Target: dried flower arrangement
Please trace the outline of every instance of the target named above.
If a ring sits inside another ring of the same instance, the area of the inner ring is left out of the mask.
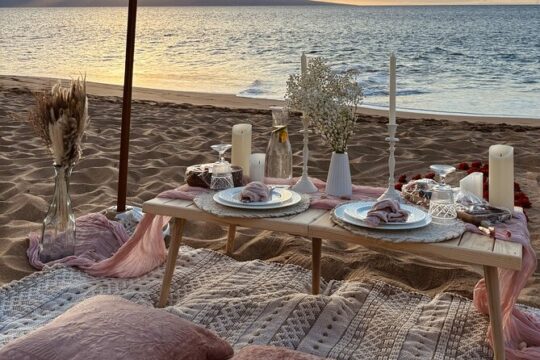
[[[64,87],[59,83],[54,86],[50,92],[41,92],[35,94],[36,102],[35,108],[30,111],[28,121],[36,133],[44,142],[50,152],[53,156],[55,166],[72,166],[76,164],[80,158],[82,150],[82,138],[89,123],[88,108],[88,101],[86,93],[86,82],[84,78],[71,81],[70,87]]]
[[[356,75],[352,72],[341,74],[334,73],[322,58],[313,58],[309,63],[304,74],[295,74],[290,76],[287,82],[287,88],[285,97],[288,107],[294,110],[302,112],[306,121],[310,121],[315,130],[332,149],[335,153],[346,153],[349,139],[353,135],[356,123],[356,111],[363,99],[363,90],[356,80]]]
[[[28,120],[35,132],[44,142],[48,150],[52,154],[56,176],[54,195],[43,223],[42,234],[40,245],[40,259],[45,262],[74,254],[76,225],[69,195],[69,179],[72,167],[80,160],[82,149],[82,138],[89,123],[88,104],[85,79],[72,80],[68,87],[63,86],[59,83],[54,86],[50,92],[35,93],[36,105],[30,112]]]

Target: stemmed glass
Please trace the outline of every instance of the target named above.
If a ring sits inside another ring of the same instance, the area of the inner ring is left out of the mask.
[[[217,151],[219,155],[218,157],[218,161],[216,162],[224,163],[225,161],[224,156],[227,150],[228,150],[233,147],[232,146],[231,144],[214,144],[216,145],[211,145],[211,148],[216,151]]]
[[[452,186],[447,185],[445,181],[447,175],[455,171],[455,167],[447,165],[431,165],[430,169],[439,175],[440,182],[433,187],[430,201],[429,212],[433,219],[433,223],[444,224],[450,224],[457,217],[456,207],[454,203]]]
[[[213,164],[212,169],[212,174],[210,188],[213,190],[223,190],[234,187],[231,167],[229,163],[225,160],[224,155],[226,151],[230,149],[233,146],[229,144],[217,144],[215,145],[211,145],[211,148],[219,153],[219,157],[218,161]]]

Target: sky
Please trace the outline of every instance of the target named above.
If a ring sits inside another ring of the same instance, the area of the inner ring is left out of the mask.
[[[477,4],[540,4],[540,0],[314,0],[316,1],[331,2],[336,3],[356,5],[445,5],[449,4],[454,5]],[[15,6],[19,5],[28,6],[72,5],[87,5],[93,1],[86,0],[0,0],[0,6]],[[127,0],[114,0],[118,3],[127,3]],[[154,0],[138,1],[141,2],[150,3]],[[253,0],[254,4],[263,0]],[[227,0],[221,0],[222,3],[227,3]],[[180,4],[183,0],[177,0]],[[199,1],[203,4],[204,0]],[[230,1],[234,4],[234,0]]]
[[[445,5],[450,4],[454,5],[475,4],[540,4],[540,0],[324,0],[327,2],[344,3],[358,5]]]

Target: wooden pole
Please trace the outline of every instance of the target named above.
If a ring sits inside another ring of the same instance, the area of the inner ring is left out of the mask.
[[[123,94],[122,118],[120,151],[119,166],[118,193],[117,202],[117,212],[123,212],[126,208],[127,186],[130,128],[133,78],[134,51],[135,47],[136,26],[137,4],[137,0],[129,0],[127,35],[125,68]]]
[[[312,238],[312,294],[317,296],[320,292],[320,287],[321,265],[321,258],[322,238]]]

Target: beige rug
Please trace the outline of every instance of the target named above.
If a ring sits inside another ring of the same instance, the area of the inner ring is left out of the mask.
[[[365,283],[341,281],[321,282],[322,295],[314,296],[310,294],[311,273],[300,267],[260,261],[238,262],[210,250],[182,247],[174,277],[168,311],[213,330],[237,348],[252,344],[267,344],[282,346],[325,357],[340,359],[490,359],[492,354],[484,339],[488,319],[477,313],[469,300],[446,293],[431,299],[423,295],[409,292],[381,283]],[[94,278],[72,268],[54,267],[0,288],[0,346],[45,324],[80,301],[98,294],[116,294],[137,303],[152,306],[157,302],[163,271],[163,266],[140,278],[128,279]]]

